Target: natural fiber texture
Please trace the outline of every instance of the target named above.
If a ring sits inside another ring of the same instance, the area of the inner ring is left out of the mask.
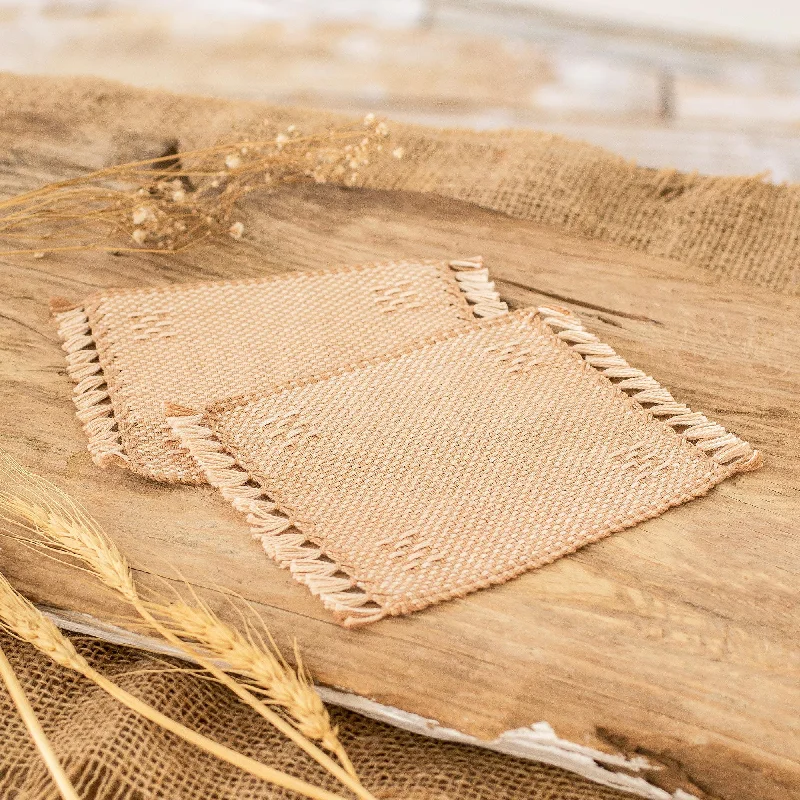
[[[472,202],[516,217],[533,220],[579,236],[612,242],[654,255],[675,259],[722,276],[790,294],[800,293],[800,184],[771,184],[762,177],[721,177],[682,173],[676,170],[642,167],[603,148],[549,133],[529,130],[479,132],[450,130],[391,122],[392,143],[406,151],[401,161],[380,160],[361,171],[364,184],[372,188],[430,193]],[[266,103],[193,97],[130,87],[111,81],[88,78],[45,78],[4,75],[0,77],[0,107],[7,109],[7,125],[34,131],[39,139],[47,133],[41,120],[58,119],[56,135],[72,129],[84,140],[125,142],[133,129],[175,138],[185,150],[249,137],[266,118],[278,131],[293,123],[306,132],[349,121],[351,117],[322,111],[276,107]],[[120,159],[130,160],[142,154],[121,150]]]
[[[640,167],[601,148],[538,131],[492,132],[449,131],[392,123],[393,145],[405,147],[404,159],[364,170],[365,183],[372,188],[429,192],[465,200],[578,235],[618,243],[643,252],[676,259],[723,277],[794,294],[800,291],[797,269],[800,262],[800,185],[773,185],[757,177],[708,177]],[[153,156],[149,146],[174,139],[183,151],[244,137],[264,118],[279,130],[294,123],[306,130],[342,121],[341,115],[276,107],[263,103],[192,97],[139,89],[95,78],[45,78],[5,74],[0,76],[4,129],[28,158],[27,140],[39,143],[48,158],[53,144],[76,143],[83,168]],[[116,800],[272,798],[285,795],[200,753],[130,714],[80,678],[60,670],[28,646],[0,637],[57,751],[81,786],[113,786],[118,791],[98,795]],[[366,783],[385,800],[623,800],[631,796],[591,784],[569,773],[473,748],[442,744],[336,710],[342,738]],[[325,777],[257,716],[215,685],[175,673],[156,675],[146,671],[162,666],[147,655],[99,643],[75,642],[79,651],[135,694],[211,736],[311,780]],[[5,692],[0,693],[0,798],[56,798],[55,792]],[[52,176],[34,169],[11,176],[21,190],[34,188]]]
[[[31,647],[0,632],[0,643],[13,665],[56,752],[82,796],[108,800],[230,800],[270,800],[294,796],[209,757],[184,742],[132,714],[86,680],[55,665]],[[381,800],[627,800],[631,795],[593,784],[561,769],[501,755],[473,747],[438,742],[381,724],[344,710],[330,708],[342,738],[365,784]],[[220,742],[285,771],[334,790],[336,782],[249,708],[238,702],[224,688],[184,673],[163,671],[180,665],[129,649],[90,640],[75,639],[76,649],[96,667],[129,691],[187,725]],[[0,687],[0,797],[12,800],[57,800],[58,794],[6,692]]]
[[[186,284],[173,287],[104,291],[67,310],[56,300],[54,309],[71,377],[77,383],[73,396],[96,464],[117,463],[158,481],[191,483],[203,482],[196,465],[170,438],[163,411],[167,401],[194,406],[344,366],[356,360],[379,356],[419,337],[452,329],[462,329],[477,316],[491,316],[506,311],[478,259],[443,262],[397,261],[316,272],[304,272],[248,281]]]
[[[652,379],[635,369],[583,329],[577,318],[556,308],[506,314],[464,330],[432,337],[427,344],[312,380],[295,382],[272,392],[245,396],[211,405],[204,415],[178,412],[170,420],[176,435],[203,467],[207,478],[245,514],[267,553],[305,584],[344,625],[353,626],[412,611],[504,581],[700,495],[731,474],[756,467],[760,458],[750,445],[677,402]]]

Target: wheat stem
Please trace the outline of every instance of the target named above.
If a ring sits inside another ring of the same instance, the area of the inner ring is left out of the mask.
[[[143,601],[139,595],[128,562],[94,519],[67,494],[50,482],[30,472],[7,454],[0,451],[0,522],[8,522],[41,538],[32,541],[47,551],[78,558],[77,568],[85,568],[129,602],[144,621],[169,642],[183,651],[287,737],[362,800],[376,800],[360,783],[330,722],[323,704],[305,676],[298,657],[299,672],[295,673],[264,646],[260,648],[222,621],[195,596],[197,606]],[[299,725],[295,727],[212,661],[211,657],[218,658],[263,686],[271,700],[285,707]],[[340,758],[341,766],[310,739],[309,732]],[[201,651],[188,642],[199,643]],[[31,544],[30,537],[19,537]]]
[[[175,721],[143,702],[97,672],[90,668],[84,675],[113,697],[137,713],[209,753],[249,773],[266,781],[298,793],[314,800],[343,800],[342,796],[333,793],[256,761],[210,739]]]
[[[120,687],[98,672],[77,652],[68,638],[48,619],[25,598],[15,590],[4,576],[0,573],[0,626],[31,644],[58,664],[84,676],[128,708],[202,750],[267,782],[295,792],[313,800],[345,800],[341,796],[270,767],[231,749],[187,727],[162,713]]]
[[[75,790],[44,732],[11,665],[1,647],[0,650],[0,676],[5,684],[16,708],[32,739],[44,763],[64,800],[79,800],[79,796]]]
[[[217,666],[196,649],[180,638],[151,613],[137,597],[132,604],[143,619],[166,640],[187,654],[230,690],[243,702],[252,708],[281,732],[289,738],[308,755],[330,772],[362,800],[375,800],[374,796],[363,787],[354,775],[352,764],[345,755],[347,765],[352,772],[344,769],[282,717],[267,706],[241,684]],[[337,741],[338,749],[343,752],[344,748]],[[168,607],[161,606],[159,610],[165,611]]]

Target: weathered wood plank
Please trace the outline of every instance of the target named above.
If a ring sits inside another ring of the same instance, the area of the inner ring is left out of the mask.
[[[726,283],[680,264],[566,237],[531,224],[439,198],[319,187],[284,191],[250,204],[246,217],[248,242],[222,250],[204,249],[169,257],[86,255],[0,261],[0,346],[3,350],[0,431],[3,443],[23,461],[59,483],[85,503],[131,557],[144,584],[175,578],[175,568],[195,586],[237,592],[251,601],[281,642],[296,635],[317,679],[483,737],[546,719],[563,738],[602,749],[642,754],[665,768],[647,773],[654,784],[721,800],[776,800],[798,795],[800,783],[800,661],[796,607],[800,550],[798,533],[800,343],[800,300]],[[71,390],[45,304],[52,294],[80,297],[96,287],[142,285],[221,277],[241,277],[384,257],[466,255],[482,251],[505,297],[518,306],[555,298],[585,315],[590,326],[632,362],[655,375],[680,398],[751,440],[765,454],[765,469],[727,482],[704,498],[505,585],[418,614],[349,633],[333,624],[318,602],[266,558],[238,518],[212,490],[155,485],[118,470],[100,471],[90,462],[69,398]],[[125,611],[85,578],[2,541],[0,569],[36,600],[112,620]],[[102,155],[96,140],[81,147],[20,141],[14,161],[3,166],[0,193],[47,174],[54,178]],[[207,595],[223,616],[232,616],[226,601]]]

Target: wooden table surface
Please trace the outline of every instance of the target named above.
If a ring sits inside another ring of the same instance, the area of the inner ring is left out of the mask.
[[[780,800],[800,796],[800,652],[798,640],[800,371],[800,300],[724,281],[679,263],[573,238],[466,204],[430,196],[319,187],[298,187],[250,202],[245,215],[247,242],[168,256],[88,254],[0,259],[0,343],[3,375],[0,434],[4,448],[81,499],[137,566],[137,578],[147,585],[182,574],[229,620],[234,612],[214,587],[244,595],[282,643],[295,636],[316,679],[484,738],[545,719],[564,739],[611,752],[643,755],[656,767],[645,775],[654,784],[717,800]],[[514,308],[554,300],[580,313],[590,329],[673,391],[673,395],[751,441],[764,454],[764,469],[733,478],[700,499],[506,584],[405,618],[388,619],[362,630],[346,631],[334,624],[317,600],[265,557],[237,516],[213,489],[157,485],[117,469],[101,470],[92,464],[70,399],[71,387],[47,308],[50,295],[80,298],[97,288],[253,276],[389,257],[449,257],[482,253],[504,297]],[[25,136],[0,121],[0,142],[8,149],[0,167],[0,194],[63,176],[110,158],[106,143],[65,136],[56,119],[50,128],[37,121],[40,137]],[[0,569],[34,600],[115,621],[123,611],[90,579],[1,541]]]

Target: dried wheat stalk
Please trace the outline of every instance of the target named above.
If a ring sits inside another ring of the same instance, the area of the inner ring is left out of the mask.
[[[236,218],[238,201],[253,192],[268,190],[282,184],[305,181],[356,186],[360,181],[360,171],[374,155],[387,154],[388,127],[370,114],[359,125],[303,135],[292,125],[276,136],[215,146],[104,168],[73,179],[56,182],[26,193],[0,201],[0,242],[8,243],[0,255],[31,253],[39,258],[48,252],[83,250],[166,252],[181,250],[200,241],[230,236],[240,240],[245,226]],[[392,150],[394,158],[402,157],[402,147]]]
[[[263,780],[314,800],[344,800],[341,796],[260,763],[204,736],[163,714],[120,687],[95,670],[76,650],[67,637],[25,598],[15,590],[4,576],[0,573],[0,627],[31,644],[61,666],[77,672],[90,680],[119,702],[145,718],[210,754]]]
[[[43,761],[64,800],[79,800],[79,797],[60,762],[54,752],[17,677],[2,648],[0,648],[0,676],[5,684],[13,702]]]
[[[12,526],[9,533],[33,546],[76,559],[81,567],[97,577],[131,604],[142,618],[165,639],[191,657],[363,800],[375,800],[360,783],[330,721],[326,708],[302,671],[294,672],[272,647],[267,647],[262,640],[256,642],[249,630],[247,637],[223,622],[199,599],[196,605],[145,600],[140,597],[127,561],[94,519],[68,495],[50,482],[31,473],[7,454],[0,452],[0,520]],[[284,709],[295,725],[266,705],[251,690],[221,669],[212,659],[225,662],[232,671],[240,672],[262,689],[268,701]],[[309,740],[317,740],[340,758],[341,766]]]
[[[327,709],[312,685],[303,666],[299,651],[295,644],[296,671],[290,668],[265,630],[266,639],[242,616],[245,633],[222,622],[196,594],[192,606],[179,601],[170,604],[146,603],[148,610],[175,635],[184,641],[196,643],[213,658],[223,662],[233,671],[249,679],[255,687],[260,688],[269,702],[285,710],[302,734],[335,754],[349,774],[355,778],[355,772],[331,722]]]

